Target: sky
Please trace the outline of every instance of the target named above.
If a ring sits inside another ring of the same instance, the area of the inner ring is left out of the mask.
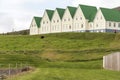
[[[79,3],[80,4],[84,4],[87,5],[96,6],[97,8],[101,7],[112,8],[120,6],[120,0],[0,0],[0,33],[4,33],[14,31],[12,30],[17,31],[27,29],[29,29],[32,19],[35,16],[42,17],[45,9],[50,9],[54,10],[54,9],[59,7],[60,8],[66,8],[66,6],[73,6],[77,7]]]

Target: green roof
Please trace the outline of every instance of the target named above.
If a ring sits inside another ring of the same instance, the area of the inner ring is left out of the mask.
[[[89,20],[89,22],[94,20],[95,16],[97,12],[97,8],[93,6],[81,5],[82,4],[79,5],[82,10],[83,14],[84,14],[85,18]]]
[[[40,27],[40,22],[41,24],[42,17],[34,17],[36,23],[38,28]]]
[[[47,13],[50,20],[51,21],[54,11],[55,10],[46,10]]]
[[[72,17],[73,18],[77,9],[78,8],[74,7],[69,6],[67,7]]]
[[[113,9],[101,8],[100,7],[102,14],[103,12],[103,15],[106,21],[115,21],[120,22],[120,12],[117,10]]]
[[[62,19],[63,15],[65,11],[65,9],[60,8],[56,8],[57,11],[61,19]]]

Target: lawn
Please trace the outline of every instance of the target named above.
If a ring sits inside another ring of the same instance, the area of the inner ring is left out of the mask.
[[[20,35],[0,35],[0,64],[8,65],[9,64],[13,64],[13,65],[17,63],[20,64],[24,64],[26,63],[30,65],[35,67],[36,69],[35,71],[24,73],[16,76],[11,79],[14,80],[119,80],[120,78],[120,72],[105,70],[102,67],[102,62],[103,56],[111,53],[120,51],[120,35],[118,32],[117,34],[111,33],[78,33],[72,32],[70,33],[64,33],[50,34],[42,35],[46,38],[42,39],[41,40],[41,35],[30,36],[28,35],[24,36]],[[7,66],[1,66],[3,68]]]
[[[69,69],[64,68],[66,69],[62,68],[38,68],[40,69],[36,69],[36,71],[32,72],[28,72],[26,75],[22,74],[20,76],[16,76],[13,78],[11,79],[14,80],[119,80],[120,78],[120,72],[111,71],[100,69],[71,69],[67,68]]]

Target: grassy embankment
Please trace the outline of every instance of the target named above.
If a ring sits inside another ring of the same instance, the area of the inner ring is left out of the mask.
[[[21,63],[26,63],[31,64],[37,67],[38,69],[34,72],[33,72],[21,77],[21,80],[116,80],[120,79],[120,77],[116,75],[120,74],[119,72],[107,71],[102,69],[102,57],[107,54],[118,51],[120,51],[120,34],[104,33],[62,33],[60,34],[51,34],[43,35],[46,37],[43,39],[41,39],[40,36],[10,36],[12,35],[6,36],[0,36],[0,63],[2,64],[6,64],[10,63],[11,64]],[[20,80],[20,78],[16,79],[14,80]],[[85,76],[88,75],[88,77]]]

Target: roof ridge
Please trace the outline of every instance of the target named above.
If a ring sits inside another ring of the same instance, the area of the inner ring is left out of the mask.
[[[58,9],[65,9],[63,8],[55,8]]]
[[[55,10],[49,9],[45,9],[45,11],[53,11]]]
[[[79,6],[83,6],[92,7],[97,7],[95,6],[88,5],[80,4],[79,4]]]
[[[34,16],[34,18],[41,18],[43,17]]]
[[[76,8],[78,7],[70,6],[66,6],[69,7]]]

